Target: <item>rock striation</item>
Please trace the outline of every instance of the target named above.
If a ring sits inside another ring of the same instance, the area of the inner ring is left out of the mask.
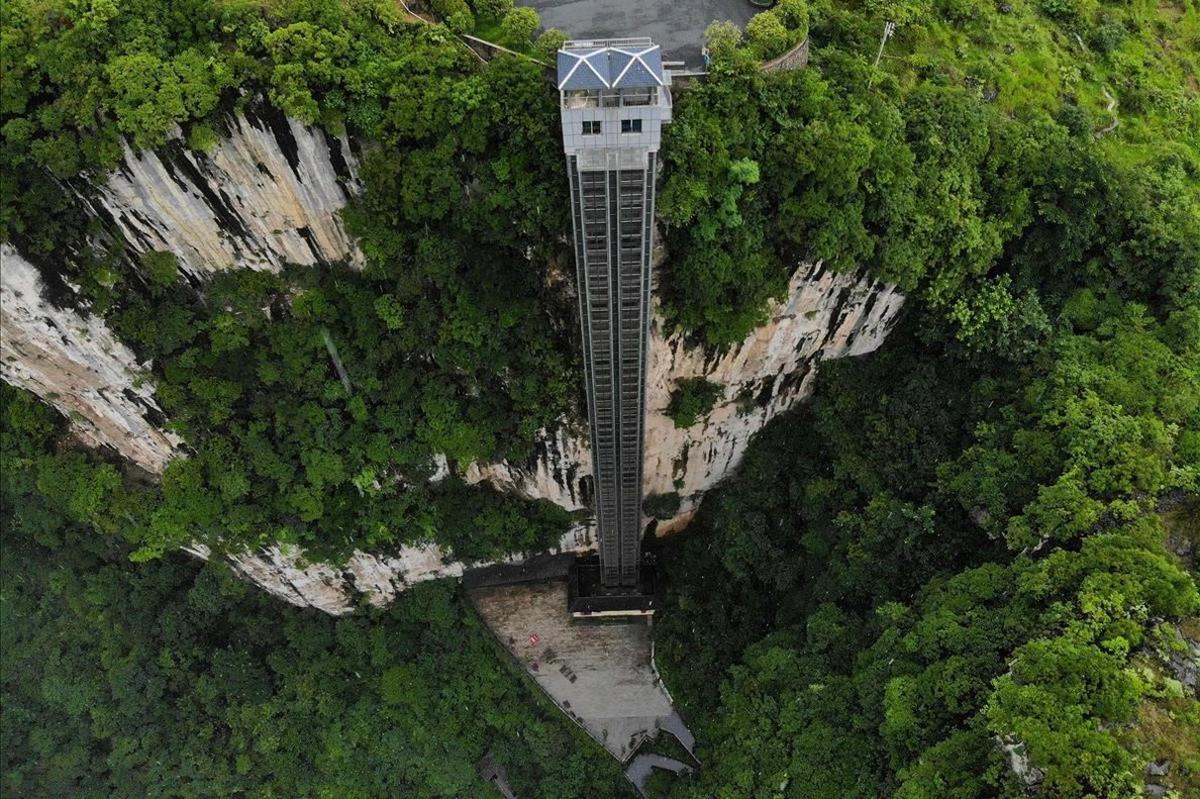
[[[661,318],[652,325],[648,374],[644,494],[679,493],[681,500],[679,515],[659,523],[658,532],[665,535],[686,525],[706,492],[737,470],[753,435],[774,418],[811,395],[818,365],[822,360],[869,353],[883,343],[906,299],[895,287],[860,275],[832,272],[819,263],[801,265],[792,276],[785,299],[771,305],[767,321],[738,344],[722,349],[691,346],[681,333],[665,335]],[[465,474],[469,481],[483,480],[532,498],[550,500],[571,509],[579,509],[591,470],[586,434],[568,435],[562,430],[542,435],[533,462],[518,464],[502,462],[470,466]],[[722,396],[708,414],[689,429],[678,429],[667,412],[672,392],[680,380],[700,377],[722,386]]]
[[[38,270],[7,243],[0,245],[0,379],[39,395],[72,420],[76,435],[92,446],[110,447],[149,472],[160,473],[182,444],[179,438],[161,428],[165,418],[153,396],[153,382],[129,348],[117,340],[101,318],[50,304]]]
[[[387,553],[368,553],[357,551],[342,565],[307,562],[298,548],[273,546],[257,551],[229,556],[228,560],[235,571],[281,600],[300,607],[312,607],[335,616],[353,612],[361,603],[382,608],[393,601],[399,593],[415,583],[427,580],[461,576],[468,565],[450,559],[441,547],[429,543],[401,546]],[[576,527],[565,533],[555,551],[581,553],[593,548],[595,543],[591,529]],[[212,556],[211,550],[202,543],[186,548],[189,553],[206,560]],[[514,554],[508,561],[521,560],[521,554]]]
[[[134,152],[124,143],[124,160],[109,174],[97,177],[76,191],[85,206],[136,253],[167,250],[175,254],[183,270],[195,278],[223,269],[242,268],[277,271],[288,263],[304,265],[344,262],[360,267],[363,255],[344,229],[338,211],[361,190],[356,159],[345,136],[334,136],[321,129],[305,125],[259,102],[224,118],[222,136],[211,150],[202,153],[188,148],[179,129],[161,149]]]

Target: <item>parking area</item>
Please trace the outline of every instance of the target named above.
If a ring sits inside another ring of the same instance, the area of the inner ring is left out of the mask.
[[[518,0],[518,4],[530,6],[539,12],[543,27],[560,29],[576,39],[636,36],[649,36],[663,48],[665,60],[684,61],[688,67],[702,67],[701,53],[704,29],[715,20],[730,20],[742,27],[757,10],[746,0]]]

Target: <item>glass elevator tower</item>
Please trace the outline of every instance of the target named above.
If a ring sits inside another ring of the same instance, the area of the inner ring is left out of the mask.
[[[583,615],[652,613],[640,555],[645,394],[656,161],[663,124],[671,120],[671,98],[659,47],[644,37],[567,42],[557,56],[563,138],[570,186],[574,241],[600,546],[598,570],[575,592],[591,599],[571,605]]]

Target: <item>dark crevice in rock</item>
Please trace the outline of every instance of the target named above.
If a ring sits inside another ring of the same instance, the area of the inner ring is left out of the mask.
[[[308,226],[302,226],[297,228],[297,232],[304,240],[308,246],[315,260],[319,263],[325,263],[327,259],[324,256],[319,244]]]
[[[836,333],[843,319],[846,304],[848,299],[849,291],[840,291],[836,293],[836,300],[829,318],[829,323],[824,334],[824,343],[828,343]]]
[[[220,228],[234,238],[245,241],[250,239],[251,234],[223,191],[217,192],[209,184],[209,180],[199,169],[191,159],[181,142],[174,140],[167,143],[160,152],[160,159],[173,179],[184,190],[194,187],[199,192],[218,221]]]
[[[271,133],[280,151],[285,157],[297,180],[303,183],[299,170],[299,147],[290,127],[288,119],[284,113],[269,103],[258,103],[252,108],[246,108],[245,115],[252,125],[256,119],[264,123],[256,126]]]
[[[322,134],[330,156],[331,165],[348,198],[349,194],[345,184],[354,182],[354,176],[350,169],[349,164],[343,152],[343,147],[340,139],[323,130]]]

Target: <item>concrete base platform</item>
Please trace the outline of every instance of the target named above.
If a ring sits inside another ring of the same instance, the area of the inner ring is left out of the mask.
[[[599,622],[574,620],[567,611],[567,583],[557,581],[473,588],[468,592],[486,624],[531,677],[558,705],[621,762],[629,760],[644,740],[656,738],[661,728],[672,732],[690,752],[694,741],[674,709],[651,664],[651,640],[649,623],[642,621]]]

